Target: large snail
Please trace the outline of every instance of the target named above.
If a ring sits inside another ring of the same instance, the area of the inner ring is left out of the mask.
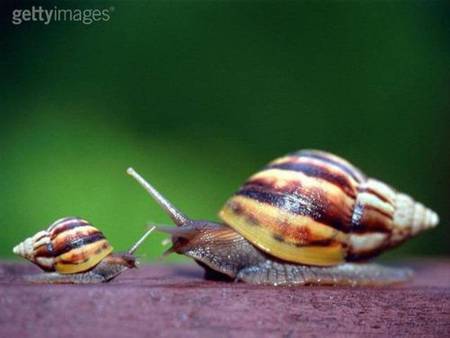
[[[40,274],[28,276],[29,280],[33,282],[52,283],[94,283],[107,282],[116,277],[127,269],[136,267],[136,258],[132,255],[154,228],[149,229],[126,253],[112,253],[113,249],[103,234],[86,220],[76,217],[67,217],[56,221],[46,230],[40,231],[33,236],[28,238],[14,247],[13,252],[25,258],[40,267],[45,272]]]
[[[249,178],[244,184],[226,203],[219,214],[224,223],[219,224],[208,221],[189,219],[130,167],[127,172],[136,179],[171,217],[177,228],[163,227],[158,229],[172,235],[172,246],[168,251],[186,255],[192,258],[205,268],[207,274],[217,274],[250,283],[259,284],[284,285],[319,284],[330,285],[383,285],[407,280],[411,275],[411,270],[404,268],[394,268],[361,262],[401,243],[413,236],[438,224],[438,215],[406,195],[377,180],[368,177],[347,161],[330,153],[314,150],[302,150],[277,159]]]

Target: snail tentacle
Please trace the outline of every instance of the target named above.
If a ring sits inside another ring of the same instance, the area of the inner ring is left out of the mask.
[[[154,226],[153,226],[128,250],[128,254],[132,255],[142,244],[149,235],[154,231],[156,227]]]
[[[160,193],[148,182],[138,173],[131,167],[127,169],[127,173],[135,179],[150,195],[161,207],[169,216],[173,220],[176,225],[180,226],[184,224],[189,221],[188,217],[187,217],[180,211],[167,199]]]

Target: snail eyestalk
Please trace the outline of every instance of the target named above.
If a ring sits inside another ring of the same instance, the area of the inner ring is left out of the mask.
[[[127,173],[135,179],[150,195],[163,209],[169,216],[178,227],[184,224],[190,220],[180,211],[175,207],[149,183],[139,174],[131,167],[127,169]]]
[[[153,226],[129,249],[128,253],[130,254],[134,254],[134,253],[145,240],[149,235],[150,233],[154,231],[156,227],[154,226]]]

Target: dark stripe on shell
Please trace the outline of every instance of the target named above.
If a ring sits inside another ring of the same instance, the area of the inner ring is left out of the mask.
[[[373,205],[369,204],[365,204],[364,206],[366,210],[367,210],[371,211],[376,212],[387,218],[392,219],[393,217],[393,215],[386,212],[380,209]]]
[[[388,214],[377,208],[372,206],[372,205],[357,203],[354,210],[352,218],[352,231],[356,233],[360,233],[371,232],[375,230],[381,232],[391,232],[389,226],[393,216]]]
[[[39,261],[35,260],[34,259],[33,263],[40,267],[43,271],[48,272],[53,272],[55,271],[54,267],[54,263],[50,266],[44,265],[39,263]]]
[[[379,192],[375,190],[368,187],[364,187],[364,188],[358,190],[361,192],[366,192],[371,194],[375,196],[381,200],[387,203],[391,204],[391,202],[387,197],[383,195]]]
[[[346,232],[350,231],[351,217],[350,209],[348,215],[340,208],[336,207],[336,205],[327,200],[325,192],[318,188],[310,190],[308,194],[303,193],[299,194],[290,193],[286,194],[276,190],[274,191],[268,190],[266,186],[262,186],[247,184],[240,189],[235,195],[245,196],[263,203],[269,204],[275,207],[293,214],[309,217],[314,220],[342,231]],[[332,208],[336,209],[333,212]]]
[[[356,253],[351,251],[349,251],[346,257],[346,261],[351,262],[355,261],[356,262],[361,261],[365,261],[379,255],[383,252],[388,248],[390,247],[389,243],[387,240],[386,244],[380,246],[375,249],[373,249]]]
[[[57,224],[56,223],[51,231],[51,239],[52,239],[59,235],[59,234],[68,230],[73,229],[78,227],[91,226],[88,222],[82,219],[78,218],[68,218],[63,220]]]
[[[52,243],[50,241],[49,243],[41,245],[37,248],[35,248],[35,257],[55,257],[55,256]]]
[[[286,242],[284,238],[289,238],[294,239],[297,243],[290,243],[298,247],[303,247],[309,245],[324,246],[329,244],[331,240],[313,239],[314,236],[309,228],[305,226],[292,227],[287,221],[282,221],[277,224],[279,233],[271,233],[274,239],[280,242]],[[229,207],[238,215],[245,218],[248,225],[253,226],[261,226],[256,219],[253,222],[254,216],[248,213],[244,212],[245,208],[235,201],[230,201],[232,202],[228,202]]]
[[[277,191],[278,192],[271,192],[266,190],[264,186],[260,186],[249,184],[241,188],[236,194],[237,195],[245,196],[261,202],[269,204],[278,208],[298,215],[309,216],[315,219],[321,218],[320,208],[312,202],[311,198],[290,193],[288,194]]]
[[[55,257],[59,256],[70,251],[81,247],[85,245],[99,241],[105,239],[104,235],[98,231],[87,235],[82,233],[82,237],[65,238],[60,245],[53,247]]]
[[[338,167],[353,177],[357,182],[361,183],[365,179],[365,175],[361,171],[350,164],[346,165],[343,163],[335,161],[334,159],[330,157],[325,153],[307,150],[304,150],[290,154],[291,156],[304,157],[318,159]]]
[[[72,222],[75,221],[81,223],[89,223],[89,222],[79,217],[71,216],[69,217],[62,218],[53,223],[50,227],[53,229],[56,227],[68,222]]]
[[[310,177],[314,177],[322,179],[330,183],[335,185],[341,189],[345,193],[352,198],[356,198],[356,189],[349,179],[344,175],[340,175],[337,173],[327,169],[327,165],[319,165],[312,163],[286,162],[282,163],[278,163],[270,165],[265,169],[275,169],[288,170],[293,171],[300,172]]]
[[[335,245],[339,244],[341,245],[343,244],[332,239],[325,239],[323,240],[314,240],[309,242],[308,245],[304,245],[299,243],[294,245],[297,247],[316,246],[325,246],[323,247]]]
[[[58,263],[61,264],[71,265],[75,265],[82,264],[88,261],[90,257],[88,257],[83,253],[80,254],[71,256],[70,259],[66,260],[62,259],[59,259]],[[85,272],[91,270],[95,265],[93,266],[87,270],[83,271]]]

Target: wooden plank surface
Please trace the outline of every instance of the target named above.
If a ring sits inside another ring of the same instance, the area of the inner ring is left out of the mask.
[[[252,286],[247,284],[204,280],[202,269],[194,265],[170,266],[147,265],[139,269],[127,272],[109,284],[76,286],[72,285],[33,285],[22,281],[22,275],[37,271],[29,264],[0,263],[0,337],[239,337],[360,336],[430,336],[441,337],[450,336],[450,260],[423,260],[403,263],[416,269],[415,279],[405,285],[392,287],[301,287],[289,288]]]

